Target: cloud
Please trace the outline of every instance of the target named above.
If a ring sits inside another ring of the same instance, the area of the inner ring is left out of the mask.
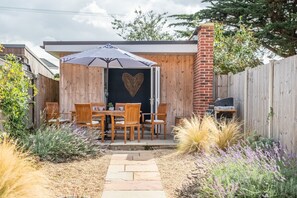
[[[105,9],[102,8],[97,5],[96,1],[93,1],[93,2],[89,4],[80,10],[80,12],[84,12],[97,13],[96,15],[89,15],[81,14],[75,15],[72,19],[80,23],[85,23],[93,26],[96,28],[103,28],[111,31],[112,29],[111,22],[111,18],[110,16]]]
[[[30,8],[33,9],[42,9],[51,10],[88,12],[101,13],[95,16],[91,16],[80,14],[63,14],[51,13],[23,12],[19,10],[10,10],[0,9],[0,22],[1,26],[0,37],[0,43],[24,43],[28,44],[32,51],[39,56],[45,56],[43,50],[38,46],[43,45],[43,41],[63,41],[72,40],[76,41],[91,40],[122,40],[112,28],[111,23],[112,19],[111,14],[126,20],[132,20],[134,16],[134,10],[140,8],[144,11],[153,10],[158,13],[168,12],[169,14],[188,13],[193,13],[201,8],[200,1],[192,0],[183,1],[181,0],[127,0],[123,1],[109,0],[62,0],[41,1],[39,0],[31,0],[29,5],[27,1],[13,0],[1,0],[1,6]]]

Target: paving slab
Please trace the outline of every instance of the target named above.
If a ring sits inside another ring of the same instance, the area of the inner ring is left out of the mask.
[[[114,165],[110,164],[108,168],[108,172],[107,170],[108,174],[110,172],[123,172],[125,169],[125,165],[119,164],[121,165]]]
[[[159,181],[161,180],[160,175],[161,174],[157,171],[155,172],[134,172],[134,180],[137,181]]]
[[[106,181],[104,188],[104,191],[140,191],[138,190],[147,191],[156,191],[163,190],[161,181]]]
[[[104,191],[102,197],[103,198],[166,198],[164,191]]]
[[[133,176],[133,172],[107,172],[106,179],[106,181],[133,181],[134,177]]]
[[[158,168],[156,164],[147,164],[145,165],[126,165],[125,167],[125,171],[142,172],[153,172],[151,171],[155,172],[158,171]]]
[[[151,164],[155,164],[155,161],[153,159],[144,161],[140,161],[126,160],[113,160],[113,158],[110,162],[111,165],[132,165],[141,164],[139,165],[144,164],[142,165]]]

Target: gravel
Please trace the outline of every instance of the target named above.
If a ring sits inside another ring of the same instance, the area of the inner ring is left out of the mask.
[[[104,155],[95,159],[91,159],[66,163],[58,163],[58,164],[47,162],[42,163],[42,169],[45,173],[49,179],[49,187],[54,197],[81,197],[81,196],[93,198],[100,198],[104,187],[104,181],[110,160],[111,156],[108,154]]]
[[[89,198],[100,198],[104,187],[104,182],[111,156],[110,154],[105,154],[104,156],[93,159],[91,159],[66,163],[58,163],[44,162],[41,164],[42,168],[49,180],[50,186],[49,188],[53,195],[53,197],[65,198],[66,197],[78,197],[83,196]],[[187,179],[187,175],[195,168],[195,157],[192,155],[183,155],[177,154],[175,150],[155,150],[153,153],[161,176],[163,188],[166,194],[166,197],[173,198],[177,197],[174,191],[182,185],[183,181]]]
[[[155,160],[157,164],[161,177],[163,188],[166,194],[166,197],[173,198],[178,196],[174,193],[176,189],[181,187],[182,183],[187,179],[187,175],[190,174],[191,170],[193,170],[195,166],[195,157],[192,155],[185,155],[177,154],[175,150],[155,150],[154,153]]]

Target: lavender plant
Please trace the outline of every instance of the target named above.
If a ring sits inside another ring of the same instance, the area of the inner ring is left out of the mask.
[[[249,146],[239,144],[231,147],[225,151],[219,149],[219,154],[200,155],[197,160],[195,173],[193,171],[191,178],[182,188],[177,191],[179,197],[218,197],[222,198],[237,197],[297,197],[297,181],[296,172],[297,168],[296,157],[287,155],[281,148],[276,145],[271,150],[254,149]]]
[[[42,126],[36,133],[26,137],[27,138],[23,138],[21,143],[23,147],[31,152],[37,156],[39,156],[40,160],[44,160],[56,162],[64,162],[73,160],[85,157],[99,155],[100,153],[100,149],[92,139],[93,138],[88,138],[82,133],[86,133],[83,131],[79,131],[75,130],[73,131],[70,125],[66,125],[59,128],[52,126]]]

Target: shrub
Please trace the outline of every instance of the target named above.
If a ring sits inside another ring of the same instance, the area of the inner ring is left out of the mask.
[[[278,145],[278,142],[274,140],[271,138],[262,137],[261,135],[257,135],[256,133],[253,133],[246,138],[246,143],[251,146],[250,147],[254,149],[258,148],[263,149],[269,149],[273,147],[274,145]]]
[[[290,157],[283,152],[278,146],[274,146],[272,150],[268,151],[261,149],[253,150],[251,147],[247,146],[236,145],[227,149],[226,151],[220,150],[219,155],[215,154],[199,156],[196,166],[196,170],[193,174],[190,181],[181,188],[178,192],[178,197],[250,197],[297,197],[296,157]]]
[[[24,139],[22,143],[26,149],[30,150],[34,154],[40,157],[41,160],[46,160],[56,162],[63,162],[88,156],[98,154],[99,150],[97,145],[96,145],[89,139],[80,134],[76,133],[71,130],[70,126],[62,126],[61,128],[57,128],[54,126],[49,126],[45,127],[41,127],[35,134],[31,135]]]
[[[35,89],[34,93],[37,93],[35,86],[32,85],[29,78],[25,75],[22,64],[18,61],[16,56],[12,55],[7,55],[5,58],[6,63],[4,65],[0,65],[0,106],[3,113],[5,117],[4,127],[5,131],[9,132],[10,136],[14,138],[19,138],[25,136],[24,130],[26,127],[27,120],[28,102],[30,96],[28,93],[29,88]]]
[[[185,119],[183,120],[181,125],[174,127],[174,130],[176,133],[175,137],[178,141],[178,151],[182,153],[190,153],[199,151],[203,151],[208,152],[213,147],[214,141],[214,134],[217,133],[217,127],[215,121],[210,117],[206,117],[203,119],[198,118],[200,117],[194,116],[189,119]]]
[[[14,143],[4,138],[0,144],[0,197],[7,198],[14,198],[18,197],[27,198],[38,198],[42,197],[45,198],[50,196],[46,188],[47,184],[47,180],[41,172],[36,169],[36,164],[33,158],[26,153],[21,152]]]
[[[176,134],[175,137],[178,141],[178,151],[182,153],[188,153],[200,151],[208,152],[212,150],[212,149],[216,147],[220,149],[225,149],[229,146],[231,146],[235,144],[242,138],[242,134],[240,130],[241,125],[237,122],[235,120],[218,122],[212,117],[205,117],[202,119],[196,116],[194,116],[188,120],[189,119],[184,119],[182,125],[173,128]]]

